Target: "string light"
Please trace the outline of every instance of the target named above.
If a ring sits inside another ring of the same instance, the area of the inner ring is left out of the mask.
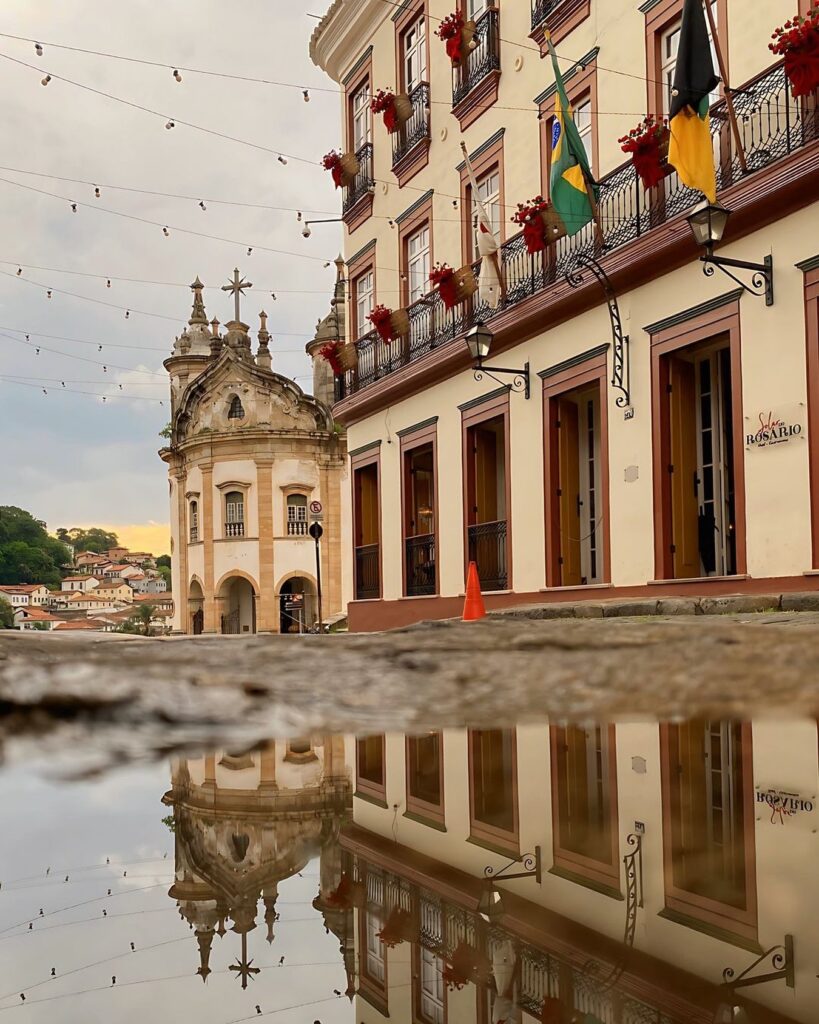
[[[309,90],[305,89],[303,91],[303,96],[304,102],[310,102],[310,95]]]
[[[179,71],[175,69],[173,72],[173,78],[179,83],[183,82],[182,81],[182,77]]]
[[[106,283],[106,287],[110,289],[112,285],[111,284],[111,280],[109,279],[107,279]]]
[[[286,166],[288,163],[288,161],[283,155],[279,154],[278,159],[278,160],[281,164]]]
[[[95,198],[99,199],[101,197],[101,193],[100,188],[95,186],[94,191]]]
[[[302,212],[301,211],[297,211],[297,222],[301,222],[303,218]]]
[[[43,56],[43,47],[39,42],[35,42],[34,46],[35,52],[37,56]]]
[[[248,247],[247,252],[247,256],[251,256],[253,251],[253,249],[252,247]]]
[[[22,274],[23,273],[22,268],[18,268],[17,272],[17,276],[20,277]]]
[[[174,128],[175,124],[173,120],[168,120],[165,125],[166,130],[170,130]]]
[[[77,213],[78,211],[77,207],[77,203],[71,203],[71,208],[73,213]]]
[[[46,74],[44,78],[41,80],[41,84],[44,86],[48,85],[52,79],[50,74]]]
[[[200,210],[206,211],[207,209],[206,205],[205,205],[204,201],[200,201],[198,205],[202,209]]]
[[[162,230],[165,237],[169,237],[169,231],[167,226],[164,226]]]
[[[129,319],[130,315],[130,311],[128,310],[126,310],[125,315],[125,319]]]
[[[52,292],[51,290],[47,290],[47,298],[50,299],[52,298]]]

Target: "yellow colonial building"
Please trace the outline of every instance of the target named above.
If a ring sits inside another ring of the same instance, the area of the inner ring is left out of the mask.
[[[176,339],[171,357],[164,364],[171,378],[171,443],[159,453],[169,467],[175,632],[244,634],[306,631],[319,621],[316,545],[309,534],[311,512],[321,507],[323,534],[320,548],[322,596],[321,617],[325,623],[341,612],[340,544],[342,483],[346,476],[346,442],[326,402],[332,394],[332,374],[318,350],[344,329],[344,285],[340,267],[332,311],[318,326],[315,339],[306,347],[313,360],[315,398],[273,370],[266,313],[261,312],[257,351],[252,353],[248,326],[239,321],[237,290],[235,318],[222,333],[217,319],[208,324],[198,277],[193,286],[193,310],[187,329]]]
[[[310,56],[342,88],[341,149],[357,155],[357,174],[345,180],[342,198],[349,296],[346,337],[355,347],[355,367],[338,377],[334,417],[347,428],[352,486],[345,493],[342,551],[344,592],[352,629],[380,628],[459,613],[468,561],[476,561],[489,605],[618,596],[648,598],[815,590],[819,565],[819,134],[816,92],[795,96],[781,60],[768,50],[772,32],[808,0],[717,0],[711,5],[726,76],[712,96],[710,122],[721,210],[688,223],[703,200],[664,165],[660,182],[647,189],[618,141],[647,116],[669,113],[684,0],[463,0],[462,15],[476,24],[474,38],[455,68],[437,32],[455,0],[334,0],[312,36]],[[544,40],[550,31],[578,130],[599,189],[599,222],[530,254],[513,216],[518,205],[549,191],[556,85]],[[499,302],[464,294],[449,310],[429,279],[436,263],[485,272],[479,261],[478,198],[498,238]],[[369,101],[381,88],[407,95],[413,114],[391,135]],[[408,312],[408,326],[386,343],[366,319],[375,305]],[[736,110],[736,132],[728,116],[727,97]]]

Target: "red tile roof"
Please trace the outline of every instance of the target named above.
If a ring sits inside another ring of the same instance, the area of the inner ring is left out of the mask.
[[[19,614],[27,620],[47,622],[48,621],[59,622],[64,621],[37,607],[25,607],[17,610],[15,614]]]
[[[104,624],[92,619],[81,620],[65,621],[61,622],[55,627],[55,631],[82,630],[100,630]]]

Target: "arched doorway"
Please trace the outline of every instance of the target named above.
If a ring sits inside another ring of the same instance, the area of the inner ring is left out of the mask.
[[[189,633],[193,635],[199,635],[203,633],[204,627],[204,596],[202,588],[200,584],[196,579],[190,582],[189,590],[188,605]]]
[[[297,576],[284,581],[280,589],[280,632],[294,634],[303,633],[315,624],[317,617],[317,604],[314,584],[308,578]]]
[[[256,618],[255,595],[253,586],[245,577],[234,576],[225,580],[220,590],[219,595],[221,610],[221,634],[256,634]]]

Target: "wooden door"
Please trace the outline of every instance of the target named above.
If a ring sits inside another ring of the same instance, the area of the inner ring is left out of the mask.
[[[474,430],[474,467],[475,493],[473,522],[476,524],[496,522],[498,518],[498,447],[499,439],[497,431],[478,426]]]
[[[356,471],[355,480],[356,504],[356,546],[360,547],[379,543],[378,488],[378,469],[376,465],[370,465]]]
[[[673,577],[679,579],[700,577],[697,488],[696,383],[694,365],[674,356],[669,356],[669,404],[671,455],[670,473],[671,483],[672,537],[671,536]]]
[[[562,586],[580,585],[582,581],[581,553],[579,436],[578,409],[574,402],[566,399],[558,399],[559,460],[560,554],[560,582]]]

